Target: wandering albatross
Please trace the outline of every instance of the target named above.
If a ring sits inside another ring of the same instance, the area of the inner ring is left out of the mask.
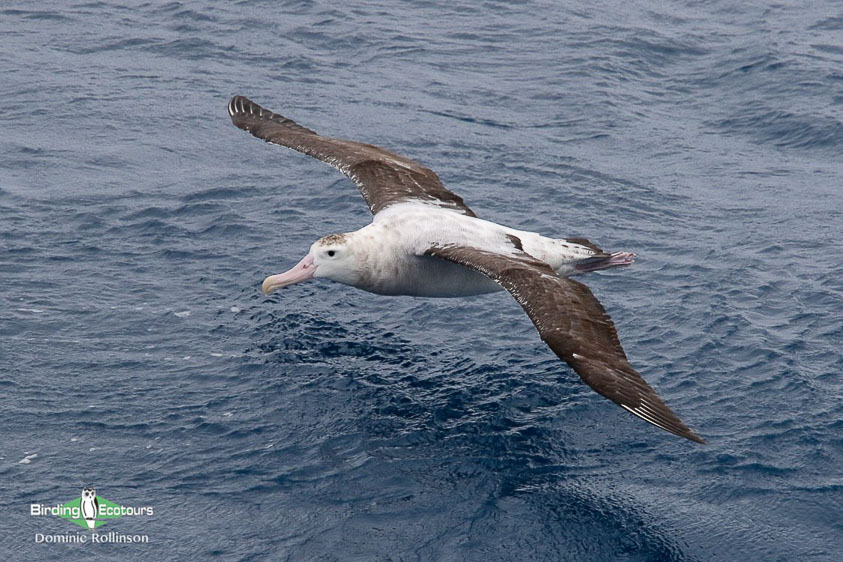
[[[674,414],[629,363],[610,317],[587,286],[569,277],[576,274],[631,264],[636,255],[626,252],[606,253],[587,240],[578,238],[553,239],[479,219],[458,195],[446,189],[433,171],[408,158],[369,144],[322,136],[241,96],[234,96],[227,107],[234,125],[265,141],[300,151],[335,167],[356,184],[374,216],[372,223],[354,232],[330,235],[317,240],[303,259],[287,272],[265,278],[261,289],[267,294],[291,284],[322,277],[382,295],[407,295],[429,297],[455,297],[481,294],[506,289],[518,301],[534,324],[542,340],[594,390],[640,418],[671,433],[699,443],[705,443]]]

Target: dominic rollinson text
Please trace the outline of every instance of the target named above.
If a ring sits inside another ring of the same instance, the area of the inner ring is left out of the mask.
[[[148,535],[135,535],[125,534],[112,531],[105,533],[78,533],[48,534],[36,533],[35,538],[35,543],[143,543],[148,543],[149,539]]]

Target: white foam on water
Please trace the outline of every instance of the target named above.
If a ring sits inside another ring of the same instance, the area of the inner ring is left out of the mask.
[[[20,460],[18,464],[30,464],[32,459],[36,458],[39,455],[36,453],[28,454],[25,451],[25,455],[24,459]]]

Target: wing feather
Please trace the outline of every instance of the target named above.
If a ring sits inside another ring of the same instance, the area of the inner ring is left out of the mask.
[[[287,118],[272,112],[242,96],[235,96],[229,101],[228,110],[234,125],[267,142],[287,147],[313,157],[334,167],[351,179],[359,188],[372,213],[376,213],[392,204],[412,200],[425,202],[453,210],[469,216],[476,216],[460,197],[445,188],[438,177],[433,171],[410,159],[376,146],[354,141],[325,137]]]
[[[603,307],[586,285],[571,279],[557,275],[550,266],[525,254],[515,257],[498,254],[470,247],[452,245],[431,248],[424,253],[472,268],[493,279],[510,292],[521,305],[535,325],[542,339],[558,357],[570,365],[590,387],[635,415],[671,433],[701,443],[705,442],[682,422],[629,363],[620,343],[613,323]]]

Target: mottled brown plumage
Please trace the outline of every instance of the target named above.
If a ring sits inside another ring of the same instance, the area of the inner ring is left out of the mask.
[[[352,141],[321,136],[289,119],[265,109],[243,96],[235,96],[230,100],[228,108],[233,123],[238,127],[267,142],[287,147],[314,157],[336,168],[353,181],[360,190],[372,213],[375,214],[394,203],[415,200],[437,205],[472,217],[476,216],[460,197],[446,189],[434,172],[412,160],[373,145]]]
[[[613,322],[587,286],[574,280],[557,275],[548,265],[525,254],[515,257],[498,254],[470,247],[447,246],[430,248],[426,254],[451,261],[474,269],[495,280],[514,296],[533,322],[543,340],[557,356],[566,362],[596,391],[649,422],[677,435],[700,443],[705,442],[687,427],[664,403],[647,383],[630,365],[619,341]]]

